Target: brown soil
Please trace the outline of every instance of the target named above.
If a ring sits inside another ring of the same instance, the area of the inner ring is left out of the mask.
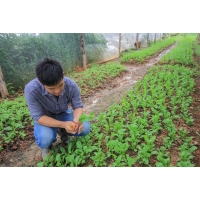
[[[90,113],[92,110],[96,115],[105,110],[111,105],[119,101],[120,100],[120,96],[124,95],[127,91],[132,89],[137,82],[143,78],[148,71],[148,69],[154,65],[159,62],[160,58],[174,47],[173,45],[168,49],[166,49],[156,56],[150,59],[144,64],[137,65],[131,64],[126,64],[126,72],[121,74],[114,79],[110,80],[100,88],[93,91],[82,99],[84,104],[84,113]],[[15,139],[14,143],[4,146],[4,150],[0,154],[0,167],[35,167],[41,159],[41,151],[36,145],[34,140],[33,131],[33,127],[29,124],[26,129],[26,133],[27,135],[24,140],[19,139]],[[194,123],[192,126],[188,126],[181,121],[182,120],[176,122],[176,127],[184,127],[189,133],[193,138],[192,143],[198,147],[198,149],[194,151],[194,157],[192,161],[196,166],[200,167],[200,137],[197,133],[197,131],[200,135],[200,74],[194,77],[196,83],[194,92],[190,95],[193,97],[193,107],[190,111],[194,119]],[[177,161],[177,157],[178,151],[175,146],[170,153],[171,163],[174,165]],[[61,145],[61,141],[58,135],[58,140],[53,146]],[[162,137],[157,139],[156,144],[158,145],[162,143]],[[195,56],[196,61],[200,67],[200,57]],[[116,60],[111,62],[119,61],[119,59]],[[154,158],[152,156],[152,163]]]

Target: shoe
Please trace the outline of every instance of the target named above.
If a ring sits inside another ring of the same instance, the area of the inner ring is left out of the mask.
[[[61,138],[61,140],[63,143],[63,144],[67,145],[69,142],[69,137],[67,131],[63,128],[59,128],[58,130],[58,134]]]
[[[52,144],[47,148],[43,148],[42,151],[42,158],[44,159],[45,156],[49,154],[49,150],[52,149]]]
[[[43,148],[42,151],[42,157],[44,160],[44,157],[48,154],[49,150],[48,148]]]

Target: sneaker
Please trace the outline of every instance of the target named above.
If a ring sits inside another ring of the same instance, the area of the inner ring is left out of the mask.
[[[49,150],[53,147],[52,146],[51,144],[48,148],[43,148],[42,151],[42,158],[44,159],[45,156],[49,154]]]
[[[69,142],[69,137],[67,131],[63,128],[59,128],[58,130],[58,134],[61,138],[61,140],[66,146]]]
[[[48,154],[49,150],[48,148],[43,148],[42,151],[42,157],[44,160],[44,157]]]

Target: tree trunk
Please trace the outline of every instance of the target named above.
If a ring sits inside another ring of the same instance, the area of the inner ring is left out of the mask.
[[[121,33],[119,33],[119,40],[118,53],[120,57],[121,42]]]
[[[136,33],[136,44],[137,50],[139,47],[138,42],[139,34],[140,33]]]
[[[3,98],[7,97],[9,94],[7,89],[6,84],[4,80],[3,74],[0,66],[0,93],[2,97]]]
[[[147,48],[149,45],[149,33],[147,33]]]
[[[198,33],[198,44],[200,44],[200,33]]]
[[[156,43],[156,32],[154,38],[154,43]]]
[[[86,57],[85,45],[84,38],[84,33],[80,33],[80,38],[81,50],[83,58],[83,66],[81,66],[85,69],[87,66],[86,67],[87,62]]]

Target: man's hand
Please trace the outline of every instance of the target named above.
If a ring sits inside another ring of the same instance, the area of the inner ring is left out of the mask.
[[[76,134],[78,130],[78,126],[79,128],[78,124],[77,124],[72,121],[67,121],[63,123],[63,128],[65,128],[65,130],[69,133]]]
[[[45,126],[54,127],[58,127],[63,128],[69,133],[76,134],[78,131],[78,135],[83,129],[83,126],[81,122],[79,122],[78,118],[74,118],[74,120],[72,121],[64,121],[66,122],[56,120],[50,117],[46,116],[42,116],[37,122],[38,123]]]
[[[78,126],[77,130],[79,135],[81,133],[83,129],[83,125],[82,124],[79,120],[78,118],[74,117],[73,122]]]

